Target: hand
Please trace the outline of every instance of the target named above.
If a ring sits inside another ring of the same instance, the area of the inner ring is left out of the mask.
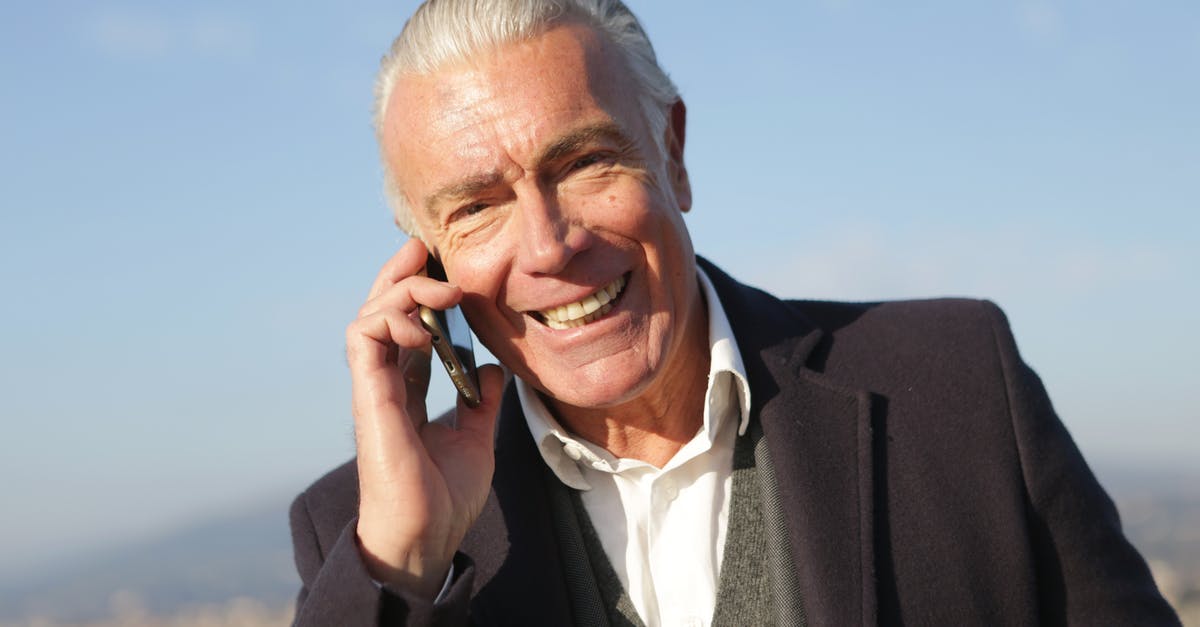
[[[459,399],[457,407],[457,430],[428,421],[425,397],[429,385],[431,340],[416,315],[418,303],[440,310],[457,304],[463,295],[458,287],[416,274],[426,265],[427,248],[416,238],[407,242],[381,270],[357,319],[347,327],[347,359],[351,372],[360,496],[357,536],[364,561],[372,577],[394,589],[432,600],[442,584],[458,545],[480,513],[489,491],[494,466],[493,433],[504,377],[499,367],[490,364],[479,369],[482,405],[472,410]]]

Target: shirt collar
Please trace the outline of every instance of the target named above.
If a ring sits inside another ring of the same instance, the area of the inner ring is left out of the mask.
[[[750,413],[750,389],[739,350],[728,319],[712,284],[702,268],[697,268],[698,279],[707,305],[709,326],[710,366],[706,391],[704,421],[701,431],[713,439],[720,426],[712,421],[728,413],[715,406],[724,403],[733,404],[739,417],[738,434],[743,436],[748,426]],[[578,490],[591,489],[581,470],[582,464],[611,472],[619,470],[619,460],[600,447],[574,436],[558,423],[534,388],[517,377],[516,384],[521,405],[532,436],[545,462],[565,485]],[[729,389],[735,390],[734,398],[729,398]]]

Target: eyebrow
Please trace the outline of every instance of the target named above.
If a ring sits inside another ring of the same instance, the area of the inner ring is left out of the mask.
[[[436,217],[438,204],[449,199],[473,196],[493,187],[501,182],[503,178],[500,172],[489,173],[472,176],[460,181],[444,186],[426,198],[424,203],[427,213],[432,217]]]
[[[536,168],[541,170],[548,164],[555,162],[578,151],[588,144],[598,139],[605,139],[616,143],[622,151],[628,151],[634,143],[617,123],[610,121],[604,121],[576,129],[557,139],[541,151],[535,159]],[[436,207],[439,203],[449,199],[469,197],[483,192],[501,183],[504,176],[498,171],[468,177],[442,187],[426,198],[424,204],[426,210],[432,217],[437,215]]]
[[[559,160],[568,155],[575,153],[588,144],[598,139],[605,139],[613,142],[625,149],[634,143],[618,125],[610,120],[589,125],[573,131],[558,139],[545,148],[537,158],[536,162],[539,168]]]

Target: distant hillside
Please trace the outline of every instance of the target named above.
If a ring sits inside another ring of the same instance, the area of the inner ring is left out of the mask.
[[[113,599],[133,599],[153,614],[169,615],[195,605],[226,602],[237,597],[254,597],[273,607],[291,603],[300,584],[292,561],[285,503],[279,503],[253,512],[198,524],[141,544],[118,547],[74,563],[65,564],[36,579],[0,587],[0,623],[41,617],[58,622],[93,621],[111,616]]]

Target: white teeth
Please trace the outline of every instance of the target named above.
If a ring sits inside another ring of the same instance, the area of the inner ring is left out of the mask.
[[[622,275],[605,287],[577,302],[540,312],[546,325],[554,329],[564,329],[578,327],[598,319],[613,309],[610,302],[620,294],[625,285],[625,279]]]

